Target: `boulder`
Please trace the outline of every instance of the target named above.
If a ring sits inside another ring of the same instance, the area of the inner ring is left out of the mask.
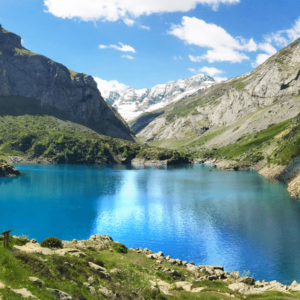
[[[114,300],[119,298],[118,295],[113,293],[113,291],[109,290],[105,287],[104,286],[100,286],[99,290],[98,290],[100,294],[101,294],[107,298],[111,300]]]
[[[72,300],[72,297],[68,294],[64,292],[60,291],[56,289],[47,288],[47,290],[55,296],[56,296],[57,299],[64,300]]]
[[[109,279],[111,278],[109,274],[105,268],[97,265],[91,262],[89,262],[89,266],[93,269],[97,271],[100,276],[100,277],[104,278]]]
[[[24,298],[37,299],[37,300],[39,299],[35,296],[29,291],[25,288],[19,289],[13,289],[9,288],[10,290],[16,294],[20,295]]]
[[[238,279],[239,277],[240,272],[238,271],[232,271],[230,274],[231,277],[235,279]]]
[[[36,284],[40,287],[45,287],[46,285],[43,281],[36,277],[29,277],[28,279]]]
[[[237,280],[238,283],[244,283],[248,285],[253,285],[255,284],[255,280],[251,277],[244,276],[246,277],[242,277]]]

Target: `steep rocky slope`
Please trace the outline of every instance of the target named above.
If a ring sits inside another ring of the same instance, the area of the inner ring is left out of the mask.
[[[201,74],[199,74],[188,78],[157,85],[150,89],[136,89],[128,87],[124,88],[120,91],[117,90],[113,91],[101,91],[101,93],[107,102],[117,109],[119,113],[123,116],[125,120],[129,121],[135,118],[144,112],[149,112],[164,107],[181,99],[198,93],[203,90],[215,84],[215,80],[211,77]]]
[[[148,124],[144,122],[145,126],[139,126],[140,122],[144,116],[137,118],[132,124],[139,129],[136,132],[140,138],[156,145],[175,147],[185,146],[194,149],[218,147],[234,143],[246,134],[254,134],[272,125],[294,117],[299,113],[300,99],[300,38],[274,55],[252,72],[231,79],[226,82],[215,85],[196,96],[188,98],[165,107],[164,112]],[[152,113],[162,112],[160,109]]]
[[[70,120],[89,127],[101,134],[125,139],[132,140],[132,133],[130,129],[117,112],[113,109],[107,103],[101,96],[97,88],[97,84],[92,77],[74,72],[69,70],[64,66],[45,57],[31,52],[22,47],[20,37],[3,29],[0,24],[0,115],[7,115],[38,114],[50,114],[62,119]]]

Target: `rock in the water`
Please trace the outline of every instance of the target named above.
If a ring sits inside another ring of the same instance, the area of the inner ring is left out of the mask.
[[[13,166],[6,163],[2,165],[0,161],[0,177],[9,177],[18,176],[22,174],[15,168]]]
[[[57,298],[61,300],[72,300],[72,297],[66,293],[58,290],[56,289],[47,288],[47,290],[51,293],[57,297],[55,298]]]

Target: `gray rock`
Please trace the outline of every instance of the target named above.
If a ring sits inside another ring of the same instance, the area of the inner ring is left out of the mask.
[[[24,298],[27,298],[39,300],[36,296],[35,296],[29,291],[25,288],[19,289],[15,289],[7,288],[16,294],[20,295]]]
[[[30,242],[33,243],[37,243],[37,241],[34,237],[34,239],[31,239]]]
[[[97,294],[96,290],[93,286],[89,286],[88,288],[91,294],[95,297],[97,296]]]
[[[93,269],[97,271],[100,276],[100,277],[108,279],[110,279],[110,276],[106,269],[91,262],[89,262],[89,266]]]
[[[244,276],[246,277],[242,277],[237,280],[238,283],[244,283],[248,285],[253,285],[255,284],[255,280],[251,277]]]
[[[99,291],[99,293],[111,300],[114,300],[119,298],[117,294],[114,294],[113,291],[109,290],[105,287],[104,286],[100,286]]]
[[[72,297],[66,293],[58,290],[56,289],[47,288],[47,290],[51,293],[56,296],[57,299],[64,300],[72,300]]]
[[[240,275],[239,276],[240,272],[238,271],[232,271],[230,274],[231,277],[235,279],[238,279]]]
[[[95,280],[93,276],[89,276],[87,280],[90,284],[92,284],[96,281]]]
[[[113,274],[120,274],[122,272],[119,268],[115,268],[111,270],[110,273]]]
[[[46,285],[43,281],[36,277],[29,277],[29,280],[33,282],[39,286],[40,287],[45,287]]]
[[[102,97],[97,87],[97,85],[93,77],[71,71],[61,64],[55,62],[41,55],[35,54],[22,47],[20,42],[21,38],[15,34],[8,32],[1,27],[0,30],[0,44],[6,46],[6,51],[0,52],[0,69],[5,71],[0,73],[0,96],[20,96],[18,104],[24,107],[24,113],[32,113],[30,105],[24,106],[24,102],[29,101],[35,108],[35,113],[44,114],[50,114],[60,117],[64,117],[93,129],[99,133],[114,137],[132,140],[131,131],[128,126],[124,123],[118,113],[114,111]]]

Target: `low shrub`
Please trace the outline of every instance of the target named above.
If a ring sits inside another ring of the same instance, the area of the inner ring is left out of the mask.
[[[52,248],[63,248],[63,245],[61,240],[56,237],[49,237],[45,239],[40,243],[41,247]]]
[[[119,243],[113,243],[112,246],[113,250],[114,250],[119,253],[126,253],[128,252],[128,248],[123,244]]]

